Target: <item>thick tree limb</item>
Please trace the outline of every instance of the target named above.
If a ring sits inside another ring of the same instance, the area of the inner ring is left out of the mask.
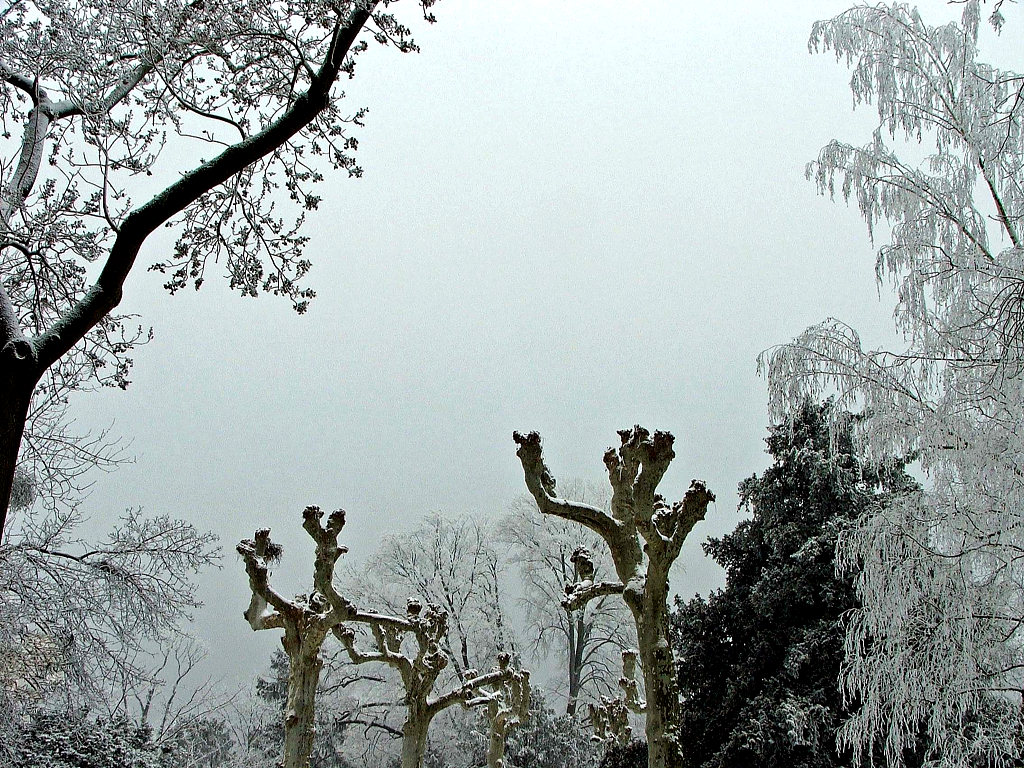
[[[286,617],[294,620],[297,615],[297,608],[292,602],[284,598],[270,586],[268,577],[269,571],[267,563],[268,550],[272,552],[275,545],[269,539],[269,529],[261,529],[256,532],[254,540],[240,542],[235,549],[243,558],[252,593],[249,608],[244,612],[244,616],[254,630],[258,630],[283,627]],[[271,613],[265,612],[268,604],[276,610]]]
[[[662,521],[656,517],[655,522],[657,527],[665,532],[669,539],[673,559],[678,555],[685,540],[696,523],[704,520],[708,505],[715,501],[715,495],[708,489],[703,481],[694,479],[682,500],[672,505],[668,526],[662,527]]]
[[[311,505],[305,508],[303,514],[303,527],[315,544],[313,583],[317,591],[326,597],[338,615],[339,621],[345,621],[355,610],[351,603],[343,599],[334,588],[333,581],[334,568],[338,559],[348,551],[346,547],[337,545],[338,537],[345,523],[345,511],[341,509],[336,510],[329,516],[326,526],[321,523],[323,513],[319,507]]]
[[[608,595],[622,594],[625,587],[621,582],[596,582],[585,580],[572,584],[566,585],[566,593],[562,600],[563,607],[573,611],[581,609],[590,601]]]
[[[333,628],[333,633],[342,645],[352,662],[358,665],[375,662],[393,664],[397,661],[396,655],[388,652],[363,652],[355,646],[355,632],[349,627],[340,625]]]
[[[513,671],[507,662],[504,666],[482,675],[478,675],[463,682],[461,686],[429,702],[428,707],[432,715],[440,712],[447,708],[456,704],[462,704],[468,707],[480,706],[487,703],[491,700],[490,696],[480,696],[480,690],[488,686],[497,685],[510,678]]]
[[[21,74],[15,72],[4,62],[0,60],[0,79],[25,93],[33,102],[33,104],[37,103],[37,96],[38,90],[33,79]]]
[[[619,532],[619,523],[600,509],[583,503],[568,501],[555,496],[555,480],[548,470],[543,459],[540,435],[535,431],[524,435],[516,431],[512,437],[518,445],[517,454],[523,467],[527,487],[542,513],[554,515],[584,525],[605,538],[614,537]]]
[[[183,176],[176,182],[128,214],[123,222],[97,281],[82,298],[37,340],[39,374],[66,353],[121,301],[123,285],[134,264],[141,246],[152,232],[189,205],[257,160],[271,153],[308,125],[329,103],[330,90],[339,73],[345,57],[377,4],[373,2],[367,8],[357,8],[346,22],[337,24],[328,51],[307,91],[299,95],[280,117],[261,131],[227,148],[216,157]]]

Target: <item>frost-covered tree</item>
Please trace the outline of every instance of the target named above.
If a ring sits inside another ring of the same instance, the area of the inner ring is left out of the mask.
[[[531,693],[531,700],[527,719],[508,737],[505,757],[508,768],[588,768],[595,762],[596,746],[583,726],[574,718],[566,715],[558,716],[541,695]]]
[[[125,693],[150,686],[154,678],[153,654],[181,647],[182,628],[199,604],[195,596],[195,575],[219,557],[214,537],[183,521],[163,516],[147,518],[132,509],[102,538],[86,543],[79,534],[80,519],[73,511],[58,515],[23,512],[17,535],[0,546],[0,675],[0,728],[26,705],[37,704],[71,707],[89,706],[112,715],[125,714]]]
[[[506,745],[508,735],[523,724],[529,717],[530,692],[529,673],[525,671],[515,671],[503,679],[493,683],[467,702],[466,707],[479,706],[483,709],[489,732],[486,764],[488,768],[506,768]],[[507,668],[509,661],[508,655],[504,654],[499,657],[499,669]]]
[[[590,723],[593,729],[595,740],[608,746],[625,747],[633,741],[634,737],[630,714],[639,715],[646,715],[646,703],[641,694],[637,673],[638,652],[631,648],[621,651],[621,674],[618,681],[619,690],[614,695],[602,696],[599,704],[590,704],[588,708]]]
[[[253,630],[284,629],[282,643],[289,665],[284,721],[283,768],[307,768],[313,746],[316,694],[323,665],[322,646],[329,633],[342,622],[353,618],[357,612],[353,605],[339,596],[332,585],[336,562],[347,549],[338,545],[337,539],[345,523],[344,510],[333,511],[324,526],[322,510],[310,505],[303,512],[303,527],[316,544],[313,572],[313,592],[289,600],[276,591],[269,582],[270,566],[282,555],[281,547],[270,540],[270,529],[259,529],[252,540],[243,540],[236,548],[243,559],[251,591],[250,605],[243,614]]]
[[[4,528],[21,440],[33,401],[94,384],[128,385],[131,347],[141,336],[125,317],[112,314],[121,301],[124,283],[149,235],[167,224],[175,228],[177,243],[151,267],[165,273],[169,291],[202,284],[209,262],[222,264],[232,288],[247,296],[267,292],[285,296],[301,312],[313,294],[302,282],[311,265],[303,256],[302,220],[320,202],[314,188],[329,167],[359,173],[351,155],[357,143],[346,131],[363,113],[342,113],[336,81],[353,73],[354,59],[372,39],[407,52],[415,49],[407,30],[390,10],[395,0],[278,0],[38,0],[8,4],[0,17],[0,480],[0,533]],[[431,0],[416,3],[430,21]]]
[[[639,426],[619,432],[621,446],[608,449],[603,457],[612,490],[611,513],[594,506],[558,497],[555,480],[544,463],[539,433],[514,434],[527,487],[542,513],[575,522],[597,533],[609,548],[618,581],[596,581],[592,560],[586,571],[580,570],[581,580],[566,589],[565,604],[576,610],[589,601],[610,595],[621,595],[634,619],[646,699],[645,722],[650,768],[673,768],[681,764],[683,747],[679,740],[678,728],[680,701],[673,654],[669,638],[669,571],[678,556],[685,539],[696,523],[704,519],[708,504],[715,499],[702,482],[694,480],[682,500],[670,505],[655,491],[674,456],[672,435],[666,432],[651,433]]]
[[[579,701],[608,694],[614,686],[620,651],[636,644],[625,606],[616,596],[606,596],[593,600],[574,610],[562,604],[565,586],[581,579],[572,555],[583,548],[590,553],[596,574],[610,573],[613,567],[604,542],[598,535],[574,522],[541,514],[532,496],[523,496],[514,500],[498,527],[498,536],[510,546],[510,561],[518,566],[527,618],[525,632],[532,652],[544,655],[554,652],[561,656],[566,715],[575,716]],[[567,497],[609,511],[610,495],[607,489],[579,482],[563,484],[562,493]]]
[[[717,768],[738,765],[832,768],[857,765],[850,750],[836,751],[836,731],[852,710],[838,683],[844,643],[843,617],[858,604],[851,576],[835,574],[835,545],[844,528],[889,498],[882,493],[904,493],[914,487],[898,465],[883,469],[863,462],[855,450],[849,420],[830,436],[828,426],[833,406],[804,404],[792,422],[773,426],[766,441],[774,463],[761,474],[739,484],[740,507],[751,516],[726,536],[706,542],[703,549],[726,571],[726,586],[706,598],[678,601],[672,617],[674,646],[679,660],[680,688],[684,698],[681,731],[688,748],[682,768]]]
[[[170,754],[163,751],[152,739],[149,730],[123,718],[106,720],[90,717],[87,712],[78,710],[58,711],[34,711],[22,725],[15,741],[10,744],[11,750],[10,762],[3,763],[11,768],[168,768],[179,765]]]
[[[388,665],[398,672],[403,692],[402,702],[406,711],[402,727],[401,768],[420,768],[424,760],[430,726],[435,717],[454,705],[487,708],[490,731],[488,751],[488,768],[503,768],[504,740],[507,730],[522,719],[529,697],[529,673],[512,666],[509,653],[499,654],[497,667],[481,675],[475,668],[464,670],[459,681],[443,693],[434,694],[439,677],[448,664],[448,657],[442,650],[442,640],[447,631],[447,614],[436,604],[423,605],[419,600],[410,598],[405,617],[383,615],[361,616],[357,622],[368,627],[372,640],[372,649],[359,649],[356,633],[351,626],[337,627],[335,634],[347,651],[353,664],[379,663]],[[413,640],[411,644],[404,643],[407,636]],[[403,645],[411,645],[408,651],[403,650]]]
[[[851,84],[856,102],[875,104],[881,124],[864,147],[832,141],[807,171],[822,192],[854,199],[873,235],[884,231],[888,240],[877,253],[877,279],[893,283],[898,295],[895,319],[906,346],[896,351],[864,349],[854,329],[830,319],[765,354],[773,416],[779,419],[805,399],[833,393],[840,409],[864,412],[856,430],[869,457],[900,455],[917,458],[927,478],[921,493],[866,513],[840,541],[839,565],[854,570],[862,606],[849,620],[843,681],[847,695],[861,704],[841,734],[859,757],[879,742],[889,763],[898,765],[924,725],[935,761],[942,765],[1019,763],[1024,657],[1024,516],[1024,244],[1022,240],[1024,141],[1024,77],[977,61],[980,3],[966,2],[961,23],[932,27],[906,5],[858,7],[813,26],[811,48],[830,51],[853,68]]]
[[[336,646],[324,649],[324,665],[317,687],[313,742],[309,763],[311,768],[336,768],[353,765],[349,759],[353,730],[368,737],[372,733],[383,732],[393,737],[401,735],[386,723],[380,714],[364,706],[349,692],[365,682],[379,683],[384,681],[379,677],[368,678],[355,672],[343,658],[345,652]],[[257,677],[252,697],[248,701],[249,709],[247,721],[236,738],[241,742],[234,750],[240,765],[275,762],[279,754],[284,734],[284,715],[288,702],[289,659],[283,650],[277,650],[272,656],[268,672]]]

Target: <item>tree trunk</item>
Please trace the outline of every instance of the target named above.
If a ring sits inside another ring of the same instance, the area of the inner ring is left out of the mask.
[[[505,764],[504,760],[506,744],[506,737],[505,728],[500,729],[492,729],[490,733],[487,756],[487,768],[505,768]]]
[[[408,715],[403,727],[401,762],[401,768],[421,768],[426,748],[430,717],[415,703],[410,701]]]
[[[288,652],[291,666],[289,677],[285,715],[285,730],[283,768],[308,768],[315,732],[314,722],[315,714],[315,696],[323,662],[320,652],[323,638],[312,636],[318,633],[308,633],[301,642],[289,643],[286,635],[285,648]]]
[[[566,714],[571,717],[575,716],[580,690],[583,642],[583,619],[584,611],[580,610],[576,618],[570,613],[568,617],[568,625],[569,629],[568,638],[568,698],[566,710]]]
[[[35,382],[33,378],[18,374],[20,365],[12,364],[21,361],[13,361],[10,354],[0,354],[0,542],[5,535],[8,512],[10,506],[18,455]]]
[[[646,721],[645,730],[648,746],[648,768],[675,768],[683,764],[682,746],[679,742],[678,725],[681,712],[677,677],[671,645],[669,640],[668,591],[668,574],[656,574],[653,562],[649,570],[640,613],[634,612],[638,633],[639,656],[644,678],[646,705]]]

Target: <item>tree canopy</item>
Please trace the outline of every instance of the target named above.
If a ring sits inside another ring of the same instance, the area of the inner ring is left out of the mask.
[[[114,312],[143,245],[159,227],[172,226],[176,244],[150,266],[168,276],[165,287],[172,292],[203,283],[209,263],[220,264],[232,289],[251,297],[263,292],[284,296],[301,313],[314,293],[302,282],[312,265],[304,256],[303,222],[321,201],[315,190],[329,168],[359,174],[352,154],[358,143],[347,129],[360,122],[363,111],[343,112],[335,83],[353,75],[356,56],[367,48],[369,38],[404,52],[416,50],[408,29],[390,10],[391,0],[263,2],[256,0],[128,0],[14,3],[0,18],[0,116],[5,140],[0,146],[0,396],[0,534],[9,504],[20,444],[31,408],[58,409],[69,391],[98,384],[128,385],[131,347],[146,335]],[[418,0],[417,5],[428,21],[434,0]]]

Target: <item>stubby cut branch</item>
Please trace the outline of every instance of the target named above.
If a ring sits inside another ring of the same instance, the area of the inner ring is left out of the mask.
[[[682,764],[682,746],[677,738],[680,704],[668,623],[669,571],[690,531],[704,516],[714,496],[701,481],[694,480],[682,500],[670,505],[655,491],[674,456],[672,434],[665,432],[651,433],[639,426],[619,432],[620,447],[607,449],[604,458],[612,491],[611,515],[598,508],[557,497],[555,480],[544,462],[539,433],[514,434],[527,486],[542,513],[572,520],[599,534],[608,545],[619,581],[594,583],[592,562],[588,570],[586,558],[576,552],[579,582],[567,586],[565,604],[571,608],[581,607],[588,601],[608,594],[621,594],[635,621],[646,698],[646,731],[649,753],[649,768],[670,768]]]

